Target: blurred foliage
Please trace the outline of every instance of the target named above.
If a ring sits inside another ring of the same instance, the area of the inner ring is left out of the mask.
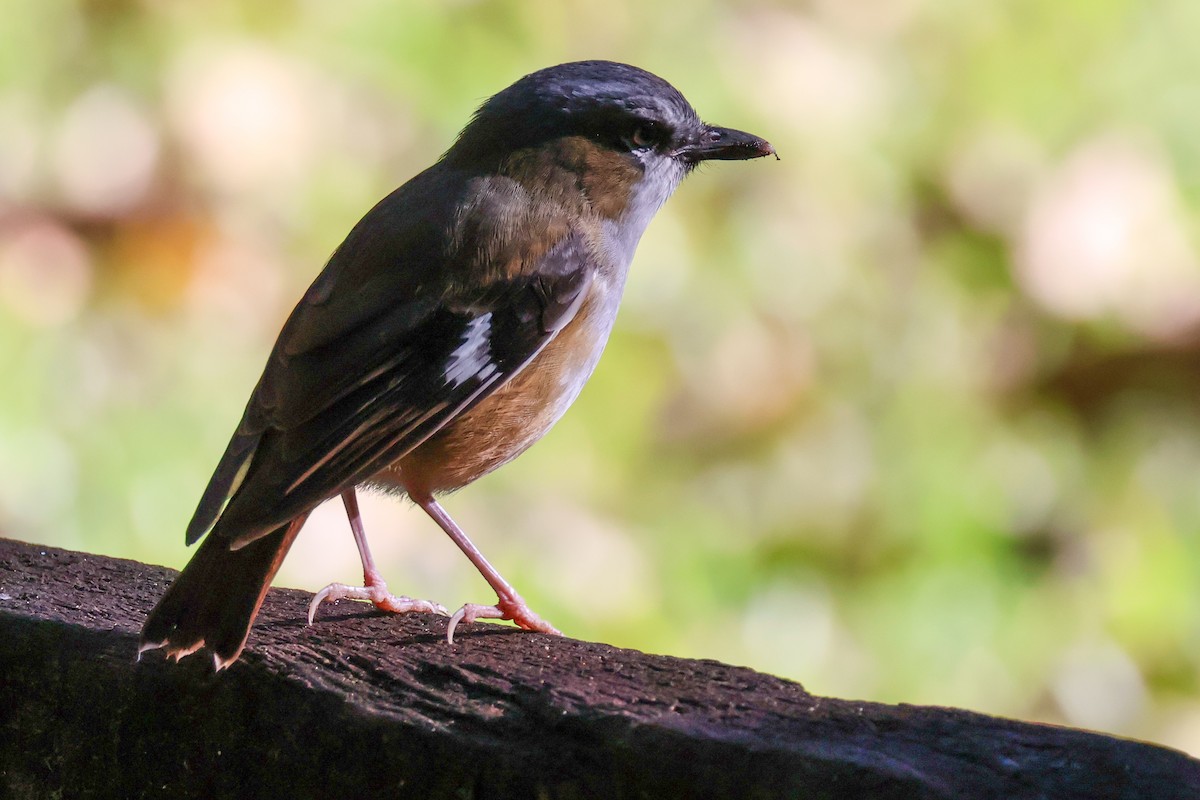
[[[539,610],[571,635],[684,656],[717,658],[798,679],[814,692],[887,701],[950,704],[1146,737],[1200,753],[1200,290],[1196,214],[1200,199],[1200,5],[1182,0],[713,2],[205,2],[8,2],[0,26],[0,474],[0,533],[17,538],[179,566],[188,558],[182,531],[287,313],[328,254],[370,204],[440,155],[478,102],[530,70],[594,56],[636,63],[673,81],[708,119],[769,137],[784,160],[714,166],[689,179],[652,225],[639,250],[618,330],[596,376],[561,425],[527,456],[447,501],[451,511]],[[369,498],[363,512],[393,588],[453,605],[489,597],[485,586],[428,519],[390,498]],[[278,580],[309,588],[357,577],[357,559],[338,506],[315,513]]]

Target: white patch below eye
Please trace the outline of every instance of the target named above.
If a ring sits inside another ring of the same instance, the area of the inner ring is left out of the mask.
[[[649,154],[644,161],[645,172],[640,182],[635,185],[626,209],[619,219],[604,221],[605,241],[610,254],[621,265],[627,268],[631,262],[639,240],[654,215],[675,190],[686,174],[680,160],[657,154]]]
[[[492,314],[489,312],[470,321],[461,344],[451,353],[444,370],[444,377],[451,386],[456,388],[472,378],[486,380],[497,372],[497,367],[491,359],[490,345],[491,323]]]

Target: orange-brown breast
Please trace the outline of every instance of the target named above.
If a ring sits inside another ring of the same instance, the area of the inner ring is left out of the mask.
[[[576,315],[522,371],[468,412],[455,419],[393,465],[374,476],[371,483],[419,493],[430,493],[461,488],[521,454],[551,428],[574,400],[599,359],[610,331],[621,286],[598,276]]]

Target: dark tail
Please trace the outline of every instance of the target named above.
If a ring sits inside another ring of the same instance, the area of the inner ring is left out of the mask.
[[[210,533],[149,615],[143,627],[139,653],[162,647],[177,660],[204,646],[212,652],[217,670],[222,669],[237,659],[245,644],[250,628],[269,586],[307,515],[303,515],[236,550],[230,550],[228,538]]]

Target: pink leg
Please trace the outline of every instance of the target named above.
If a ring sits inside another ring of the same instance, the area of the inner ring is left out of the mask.
[[[355,490],[351,488],[341,494],[363,567],[364,587],[354,587],[338,583],[331,583],[316,594],[310,604],[308,620],[311,625],[317,608],[322,602],[343,599],[369,601],[378,609],[394,613],[437,613],[445,616],[449,613],[443,606],[426,601],[390,594],[380,572],[377,568],[367,542],[358,507]]]
[[[454,631],[460,621],[470,623],[480,618],[512,620],[521,628],[550,634],[561,635],[559,631],[532,611],[518,593],[499,573],[473,544],[465,533],[431,495],[418,495],[410,492],[410,498],[432,517],[474,565],[497,594],[499,600],[494,607],[477,604],[466,604],[451,617],[447,631],[448,643],[453,644]]]

